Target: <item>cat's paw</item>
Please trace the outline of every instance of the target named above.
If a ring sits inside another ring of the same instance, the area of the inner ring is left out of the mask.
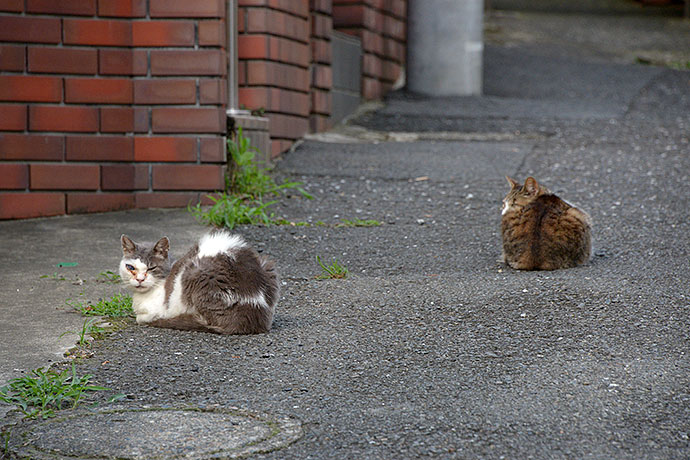
[[[136,316],[136,320],[137,324],[146,324],[151,322],[156,319],[156,315],[148,313],[144,313],[146,314],[137,314]]]

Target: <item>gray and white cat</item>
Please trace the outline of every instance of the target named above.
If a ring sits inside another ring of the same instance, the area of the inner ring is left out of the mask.
[[[202,237],[199,242],[175,263],[171,263],[168,253],[170,246],[168,238],[164,237],[154,244],[136,243],[125,235],[121,236],[123,255],[119,268],[122,281],[132,290],[133,306],[137,323],[166,328],[212,332],[222,334],[250,334],[267,332],[270,328],[279,294],[278,278],[272,262],[262,257],[239,236],[222,231],[214,231]]]

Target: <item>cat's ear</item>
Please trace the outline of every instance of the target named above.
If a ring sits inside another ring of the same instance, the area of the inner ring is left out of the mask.
[[[505,177],[512,189],[513,188],[519,187],[519,183],[510,177],[506,175]]]
[[[536,180],[532,177],[528,177],[525,182],[524,187],[524,189],[528,194],[533,195],[537,195],[539,190],[539,185]]]
[[[132,254],[135,252],[136,246],[134,242],[128,237],[124,234],[122,234],[121,237],[121,242],[124,255],[125,254]]]
[[[168,237],[163,237],[154,245],[153,249],[153,253],[163,258],[167,258],[170,245]]]

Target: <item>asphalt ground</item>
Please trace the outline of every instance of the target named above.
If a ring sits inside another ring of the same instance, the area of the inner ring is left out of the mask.
[[[514,31],[528,30],[538,14],[545,31],[550,23],[567,24],[562,15],[539,13],[500,14],[501,25],[487,45],[484,97],[431,99],[401,92],[392,95],[380,110],[362,114],[335,133],[304,141],[277,164],[277,177],[302,181],[314,200],[291,194],[275,205],[277,216],[314,225],[243,226],[235,230],[278,264],[282,293],[271,333],[252,336],[221,336],[142,327],[132,324],[91,345],[93,356],[74,361],[78,372],[113,390],[88,397],[97,407],[84,407],[54,421],[22,421],[12,412],[5,419],[12,423],[6,455],[39,458],[176,458],[217,458],[244,455],[265,459],[346,458],[515,458],[680,459],[690,457],[690,276],[690,221],[686,215],[690,200],[690,72],[636,64],[627,52],[605,57],[595,47],[557,41],[565,32],[522,40]],[[183,210],[136,211],[0,223],[2,332],[2,378],[9,378],[54,361],[57,369],[70,365],[60,356],[76,337],[62,332],[80,329],[84,320],[64,304],[67,299],[96,299],[118,293],[121,287],[97,281],[100,273],[118,267],[121,233],[149,241],[167,234],[174,255],[180,255],[207,230]],[[507,189],[504,174],[523,179],[531,174],[567,200],[585,209],[594,219],[592,260],[580,268],[550,272],[516,272],[500,263],[500,206]],[[326,263],[336,259],[351,272],[347,279],[318,281],[317,255]],[[381,226],[346,228],[335,224],[352,218],[380,220]],[[627,36],[611,28],[610,50],[626,48],[616,38]],[[573,28],[596,21],[568,12]],[[644,36],[639,15],[633,15],[629,25]],[[690,25],[665,18],[690,37]],[[106,401],[115,392],[126,396],[115,404]],[[225,413],[219,429],[208,420]],[[606,29],[596,28],[590,37],[605,36]],[[650,32],[657,32],[657,18],[648,23]]]

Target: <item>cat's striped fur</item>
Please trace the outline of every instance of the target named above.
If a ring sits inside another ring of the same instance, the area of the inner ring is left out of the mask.
[[[591,250],[591,220],[588,214],[566,202],[550,192],[546,187],[540,186],[534,178],[528,177],[523,186],[507,176],[511,189],[503,201],[502,221],[503,259],[512,268],[526,270],[551,270],[574,267],[583,264],[589,259]]]

